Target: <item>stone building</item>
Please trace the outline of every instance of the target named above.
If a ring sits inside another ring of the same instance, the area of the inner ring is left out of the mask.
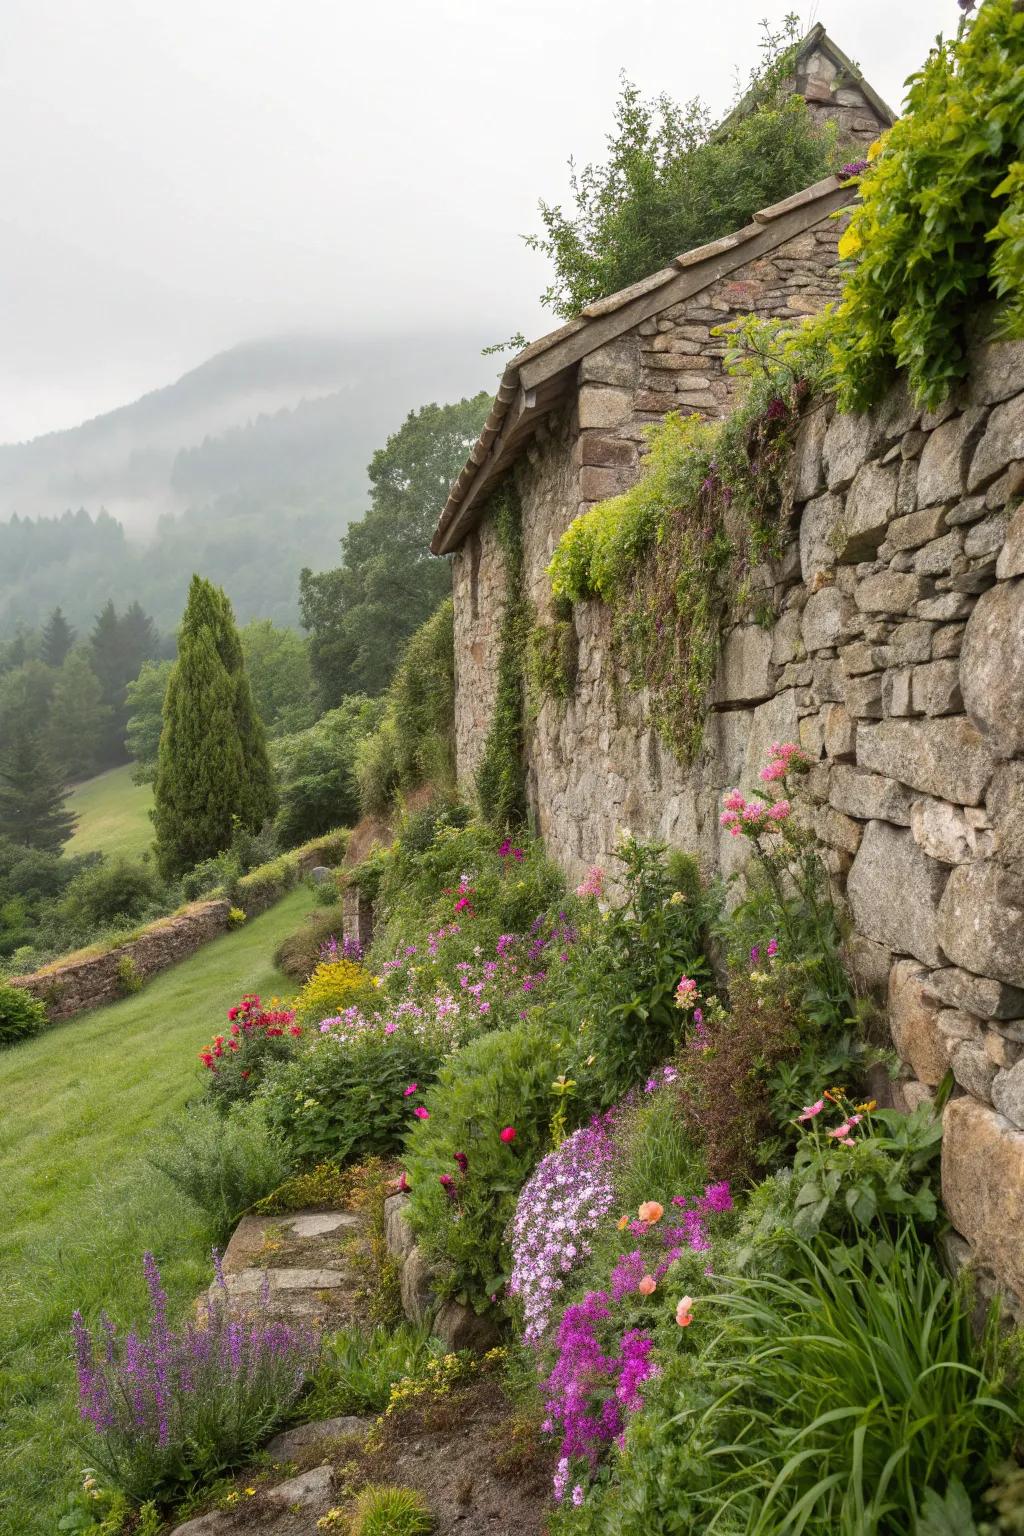
[[[905,1068],[897,1098],[907,1106],[929,1098],[950,1068],[958,1086],[945,1111],[942,1187],[963,1254],[1024,1297],[1024,542],[1024,343],[978,344],[967,384],[938,411],[922,413],[899,385],[867,416],[842,416],[819,400],[805,414],[790,469],[791,531],[782,558],[751,573],[752,607],[772,623],[737,622],[726,632],[700,751],[693,763],[679,762],[653,727],[648,698],[616,674],[609,609],[597,600],[573,606],[575,675],[568,699],[545,698],[528,726],[524,762],[531,815],[551,854],[574,879],[590,864],[608,861],[622,828],[695,852],[707,872],[733,873],[747,845],[719,827],[722,792],[733,784],[752,790],[772,740],[798,740],[815,761],[804,800],[853,930],[849,955],[860,985],[886,1001],[893,1039]],[[672,409],[721,417],[733,390],[712,329],[738,314],[807,315],[839,293],[836,245],[850,191],[831,178],[755,215],[751,224],[604,300],[523,351],[506,369],[489,419],[444,507],[431,548],[453,556],[456,651],[456,734],[460,780],[471,791],[494,710],[507,572],[488,498],[511,476],[521,505],[525,591],[541,621],[553,611],[547,567],[559,538],[579,512],[636,482],[647,428]],[[796,80],[822,110],[855,114],[866,137],[885,121],[884,104],[836,61],[838,53],[817,28]]]

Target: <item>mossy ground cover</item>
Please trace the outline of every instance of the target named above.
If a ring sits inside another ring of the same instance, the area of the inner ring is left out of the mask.
[[[137,860],[152,847],[153,827],[149,817],[153,797],[151,785],[138,785],[132,782],[133,765],[129,764],[102,773],[75,786],[68,798],[68,806],[80,819],[66,850],[67,855],[76,856],[100,851],[109,858],[124,857]]]
[[[0,1235],[0,1530],[35,1536],[53,1532],[66,1491],[88,1457],[79,1436],[68,1328],[75,1306],[91,1319],[106,1305],[120,1321],[143,1316],[146,1302],[140,1256],[148,1248],[157,1256],[172,1308],[184,1308],[210,1277],[210,1234],[205,1218],[144,1161],[148,1138],[202,1086],[196,1053],[242,991],[288,995],[295,987],[269,960],[280,940],[299,924],[309,905],[309,893],[300,888],[239,930],[220,938],[128,999],[80,1017],[0,1054],[0,1165],[3,1169],[2,1229]]]

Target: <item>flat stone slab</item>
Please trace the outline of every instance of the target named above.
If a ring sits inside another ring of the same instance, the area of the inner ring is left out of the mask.
[[[265,1269],[249,1268],[225,1277],[229,1293],[258,1294],[264,1283],[264,1276],[268,1280],[271,1296],[276,1291],[294,1291],[298,1290],[319,1291],[341,1288],[346,1284],[346,1275],[339,1269],[311,1269],[278,1267]]]
[[[350,1436],[368,1434],[374,1420],[355,1416],[342,1416],[300,1425],[276,1435],[264,1449],[274,1461],[289,1461],[299,1453],[322,1444]]]
[[[272,1536],[281,1529],[293,1533],[315,1533],[317,1519],[331,1507],[333,1476],[330,1466],[319,1466],[274,1487],[260,1490],[258,1496],[232,1510],[216,1511],[196,1518],[176,1527],[170,1536],[220,1536],[224,1533],[243,1531],[258,1536]]]
[[[301,1238],[309,1238],[354,1231],[358,1226],[358,1218],[351,1213],[343,1212],[305,1212],[277,1219],[277,1223],[286,1230]]]

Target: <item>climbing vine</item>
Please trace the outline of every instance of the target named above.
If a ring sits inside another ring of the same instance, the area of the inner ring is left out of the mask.
[[[533,613],[525,589],[520,502],[512,480],[506,480],[490,498],[489,510],[504,559],[506,579],[506,604],[501,624],[495,709],[477,776],[477,792],[482,814],[494,827],[504,829],[526,820],[524,760],[526,650]]]
[[[662,736],[685,762],[699,749],[725,621],[745,611],[749,598],[749,574],[754,565],[779,553],[788,507],[783,475],[798,423],[800,406],[822,371],[823,357],[820,339],[748,316],[729,329],[728,367],[747,381],[744,401],[724,423],[672,414],[651,433],[644,477],[626,493],[598,505],[572,523],[557,547],[549,571],[554,595],[574,602],[597,597],[611,606],[613,643],[617,658],[633,687],[650,689],[655,722]]]
[[[905,113],[879,144],[859,184],[860,201],[839,246],[839,256],[857,258],[838,308],[819,322],[827,339],[841,409],[862,409],[879,400],[896,368],[905,370],[917,401],[934,409],[967,373],[969,341],[979,313],[994,305],[999,334],[1024,336],[1024,7],[1016,0],[985,0],[972,24],[965,23],[957,39],[940,43],[911,82]]]

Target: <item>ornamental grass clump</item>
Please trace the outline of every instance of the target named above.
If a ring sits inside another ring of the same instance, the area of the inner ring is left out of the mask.
[[[244,1313],[231,1308],[218,1254],[214,1254],[217,1282],[213,1298],[204,1300],[198,1318],[175,1330],[168,1323],[166,1298],[153,1254],[144,1255],[144,1268],[150,1301],[149,1329],[131,1328],[123,1337],[105,1316],[95,1337],[76,1310],[72,1330],[77,1371],[80,1415],[96,1433],[88,1452],[98,1468],[133,1501],[170,1498],[175,1492],[233,1466],[252,1453],[287,1418],[319,1356],[320,1336],[308,1326],[294,1327],[267,1317],[265,1291],[254,1308]]]

